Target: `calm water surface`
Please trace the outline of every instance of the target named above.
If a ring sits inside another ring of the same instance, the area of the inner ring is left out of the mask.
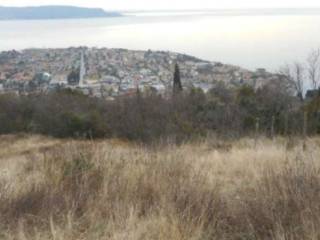
[[[122,48],[145,50],[149,49],[156,50],[167,50],[190,54],[203,59],[238,65],[251,69],[262,67],[272,71],[277,69],[285,63],[297,60],[304,60],[310,49],[320,47],[320,15],[306,16],[216,16],[205,13],[201,14],[197,13],[188,15],[178,14],[159,15],[145,14],[116,18],[94,19],[26,21],[0,21],[0,50],[19,49],[34,47],[61,47],[80,46]]]

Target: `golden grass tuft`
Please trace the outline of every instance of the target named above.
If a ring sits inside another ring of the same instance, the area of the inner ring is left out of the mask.
[[[158,148],[135,145],[117,140],[88,141],[57,140],[38,136],[4,136],[0,138],[0,217],[0,239],[93,239],[132,240],[155,239],[159,240],[248,239],[320,239],[320,138],[307,139],[307,151],[303,151],[302,142],[298,139],[291,140],[289,149],[287,139],[279,138],[273,140],[261,138],[256,145],[252,139],[225,142],[217,139],[209,139],[199,142],[163,146]]]

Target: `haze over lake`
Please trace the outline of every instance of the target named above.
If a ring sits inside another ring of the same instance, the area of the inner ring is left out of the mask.
[[[51,48],[77,46],[123,48],[138,50],[166,50],[189,54],[203,59],[238,65],[249,69],[253,69],[262,67],[272,71],[276,70],[285,63],[297,60],[304,60],[309,51],[313,48],[320,47],[320,15],[284,15],[250,15],[214,14],[206,12],[170,12],[164,13],[158,12],[156,13],[135,13],[129,14],[124,17],[91,19],[19,21],[0,21],[0,50],[21,49],[34,47],[41,48]]]

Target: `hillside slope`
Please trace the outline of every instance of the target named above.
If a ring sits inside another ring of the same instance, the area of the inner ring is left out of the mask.
[[[320,233],[318,226],[320,213],[319,203],[320,191],[319,139],[308,139],[308,151],[302,152],[301,141],[297,140],[289,150],[286,146],[286,139],[260,139],[255,148],[252,140],[246,139],[231,143],[209,139],[200,143],[188,144],[151,149],[119,141],[87,141],[57,140],[36,136],[0,136],[0,216],[0,239],[66,239],[154,240],[249,239],[284,239],[289,235],[291,240],[310,239],[319,239]]]

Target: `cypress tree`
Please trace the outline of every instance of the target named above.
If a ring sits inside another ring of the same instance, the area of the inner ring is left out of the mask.
[[[183,90],[182,87],[180,73],[180,69],[178,63],[177,65],[176,63],[175,68],[173,83],[173,96],[175,96],[180,93]]]

